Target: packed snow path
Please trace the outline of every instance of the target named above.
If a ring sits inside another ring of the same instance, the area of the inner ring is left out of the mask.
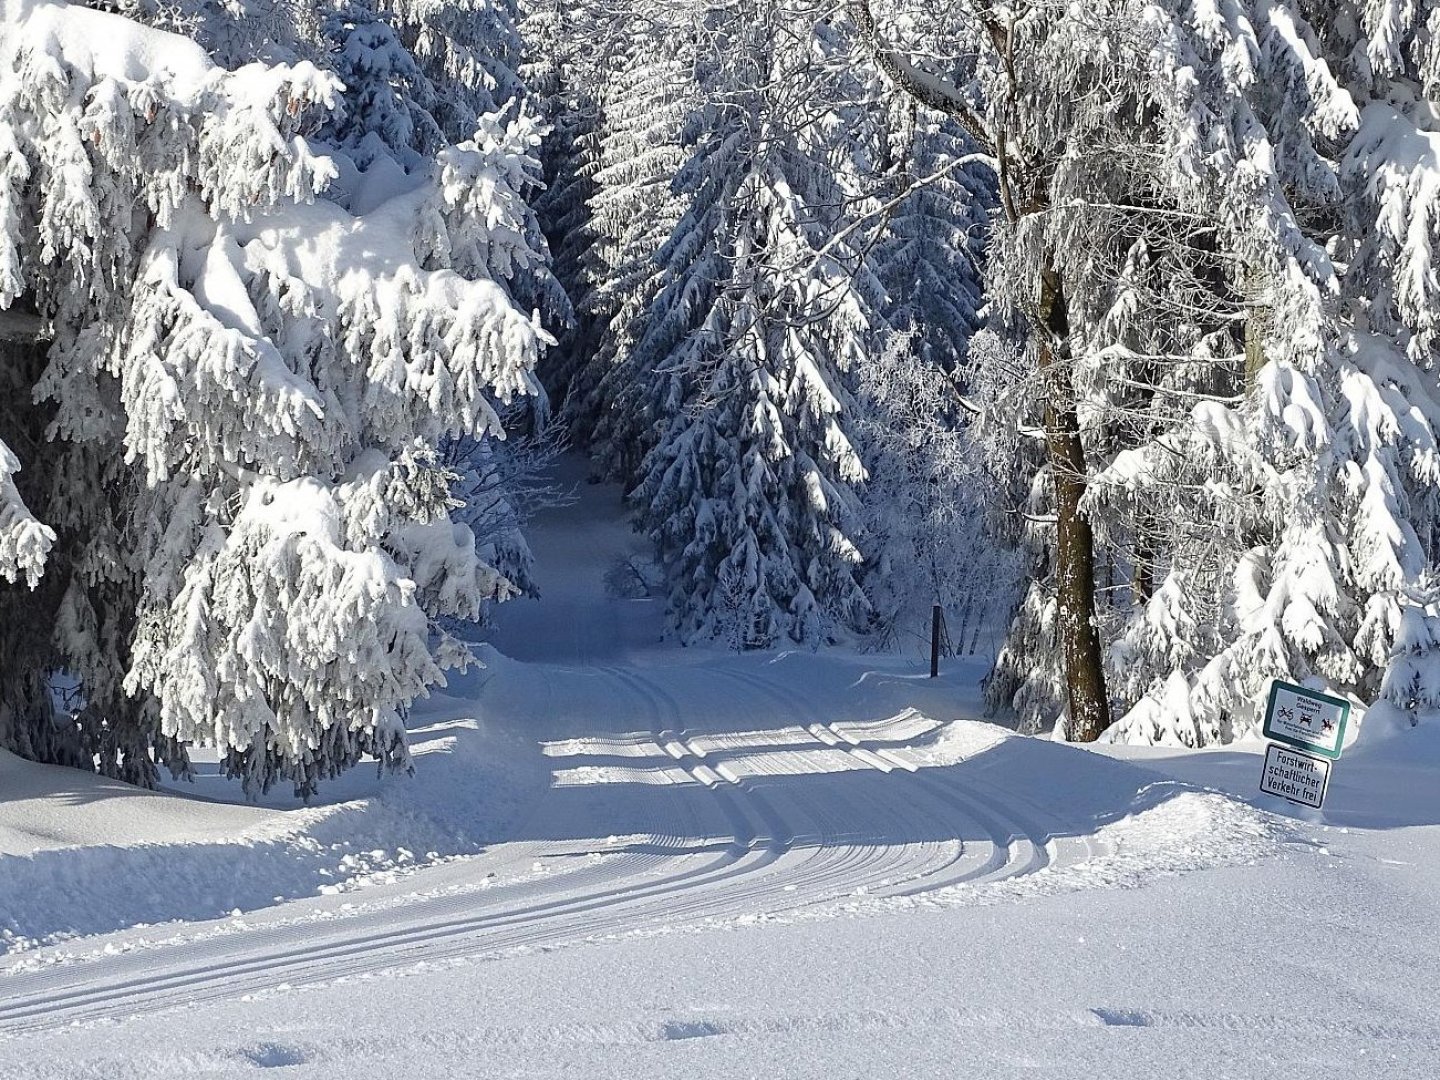
[[[660,643],[658,602],[607,596],[602,575],[633,543],[612,492],[586,488],[582,505],[550,514],[537,530],[543,600],[507,605],[484,662],[414,714],[417,778],[380,779],[360,768],[326,789],[326,805],[298,811],[279,793],[260,807],[233,806],[234,787],[210,775],[181,790],[211,801],[143,793],[71,770],[49,769],[0,754],[0,1078],[22,1080],[175,1080],[201,1074],[238,1080],[270,1067],[309,1077],[492,1075],[632,1080],[639,1076],[1060,1076],[1076,1080],[1279,1075],[1300,1059],[1364,1080],[1431,1080],[1439,1040],[1434,936],[1414,930],[1435,923],[1435,755],[1355,747],[1339,765],[1323,822],[1285,820],[1255,805],[1259,756],[1244,748],[1209,754],[1094,754],[975,722],[974,684],[984,658],[930,681],[921,657],[680,649]],[[1287,928],[1300,918],[1323,945],[1297,949]]]
[[[1150,875],[1247,860],[1274,848],[1270,828],[1253,808],[1121,762],[964,720],[974,670],[932,682],[916,658],[682,650],[660,644],[658,602],[607,596],[603,571],[633,543],[609,493],[588,489],[580,507],[554,512],[538,531],[544,599],[507,606],[484,668],[460,678],[416,715],[419,777],[392,781],[321,811],[288,840],[252,839],[279,825],[251,807],[205,807],[205,829],[221,829],[232,812],[236,834],[209,844],[198,833],[156,856],[142,846],[63,850],[41,837],[31,864],[9,856],[10,885],[0,880],[0,911],[31,937],[0,971],[0,1039],[210,1003],[217,1007],[282,990],[683,929],[813,919],[1127,883]],[[189,822],[201,808],[172,798],[117,794],[92,778],[94,790],[65,801],[141,812],[149,836],[167,812]],[[362,850],[367,843],[432,852],[394,873],[361,874],[324,862],[328,852]],[[92,855],[90,878],[130,891],[121,903],[68,895],[62,883]],[[54,805],[41,778],[36,805],[14,815],[23,828]],[[50,824],[84,834],[96,821],[62,811]],[[493,790],[510,791],[513,807],[497,816]],[[192,876],[162,877],[188,861]],[[509,733],[505,747],[485,742],[498,731]],[[152,895],[134,891],[154,871]]]
[[[1085,842],[1063,835],[1068,826],[987,781],[984,767],[923,768],[914,747],[934,738],[943,725],[912,713],[866,728],[828,721],[787,690],[748,670],[692,668],[684,701],[642,669],[551,670],[547,678],[557,712],[583,713],[585,701],[604,701],[629,724],[541,742],[555,778],[505,842],[480,855],[427,869],[387,891],[406,894],[399,908],[366,893],[368,910],[327,921],[295,920],[288,907],[253,918],[249,930],[12,974],[0,984],[0,1030],[13,1032],[251,993],[289,982],[324,980],[460,955],[499,954],[653,927],[735,916],[775,915],[853,896],[885,897],[1029,874],[1057,860],[1080,860],[1090,854]],[[720,721],[720,716],[754,718],[749,731]],[[724,703],[706,714],[704,701]]]

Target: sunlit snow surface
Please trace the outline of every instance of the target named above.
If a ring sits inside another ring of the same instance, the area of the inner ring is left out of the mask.
[[[982,657],[951,663],[931,682],[918,657],[796,652],[744,655],[663,645],[655,602],[608,598],[600,582],[612,559],[633,544],[613,489],[584,487],[579,505],[550,514],[534,531],[543,600],[506,607],[485,663],[415,710],[416,778],[355,771],[306,809],[276,793],[260,807],[224,804],[232,786],[203,775],[188,798],[143,794],[73,772],[0,761],[0,1077],[249,1077],[264,1069],[299,1077],[1272,1076],[1302,1060],[1330,1076],[1432,1077],[1440,1040],[1436,920],[1437,760],[1414,741],[1357,742],[1338,764],[1324,815],[1308,815],[1257,795],[1258,747],[1194,754],[1109,747],[1102,756],[975,721]]]

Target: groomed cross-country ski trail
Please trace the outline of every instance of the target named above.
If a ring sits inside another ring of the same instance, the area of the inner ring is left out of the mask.
[[[1262,976],[1186,998],[1167,989],[1165,965],[1193,980],[1207,949],[1237,949],[1237,934],[1267,926],[1265,906],[1316,905],[1307,917],[1333,940],[1353,919],[1323,869],[1348,812],[1358,825],[1381,825],[1433,845],[1429,802],[1392,800],[1384,822],[1361,822],[1363,758],[1351,789],[1336,788],[1338,816],[1304,820],[1262,800],[1246,787],[1253,749],[1215,755],[1140,754],[1141,762],[1022,737],[975,718],[974,681],[984,659],[947,663],[946,677],[931,681],[916,656],[867,656],[840,650],[744,655],[661,643],[658,603],[609,596],[604,572],[631,544],[611,490],[586,488],[576,506],[552,512],[535,530],[543,596],[502,609],[482,667],[458,678],[415,713],[414,779],[347,778],[322,806],[288,809],[282,797],[252,807],[217,801],[234,795],[213,776],[183,795],[149,795],[74,773],[0,758],[0,1077],[251,1075],[255,1068],[294,1068],[296,1075],[630,1075],[625,1062],[649,1062],[651,1075],[750,1075],[773,1052],[804,1052],[768,1075],[875,1075],[847,1069],[877,1043],[908,1046],[917,1056],[899,1075],[939,1075],[921,1068],[947,1040],[1007,1076],[1024,1059],[1067,1075],[1057,1046],[1085,1044],[1073,1076],[1134,1075],[1112,1039],[1148,1036],[1135,1061],[1177,1046],[1213,1044],[1220,1034],[1268,1061],[1262,1050],[1310,1031],[1317,1042],[1404,1049],[1440,1044],[1405,980],[1389,1016],[1352,994],[1348,1013],[1299,1009],[1319,963],[1275,962],[1298,981],[1258,1013]],[[1411,863],[1367,833],[1348,858],[1399,890],[1379,901],[1386,911],[1414,900],[1384,867]],[[686,1043],[728,1041],[735,1050],[698,1066]],[[155,1033],[183,1031],[186,1050],[167,1054]],[[1097,935],[1111,947],[1097,958],[1085,944]],[[1254,888],[1253,904],[1237,901],[1236,888]]]

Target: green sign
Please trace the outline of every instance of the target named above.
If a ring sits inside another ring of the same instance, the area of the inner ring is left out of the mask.
[[[1264,735],[1271,740],[1332,759],[1337,759],[1341,756],[1346,725],[1350,710],[1348,701],[1292,684],[1277,680],[1272,685],[1263,728]]]

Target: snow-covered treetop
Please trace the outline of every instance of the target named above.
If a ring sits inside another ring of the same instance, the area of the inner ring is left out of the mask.
[[[0,11],[6,33],[0,39],[0,127],[9,142],[4,233],[0,233],[0,303],[8,305],[28,287],[44,290],[52,300],[85,280],[106,276],[103,214],[123,208],[102,204],[90,152],[97,154],[114,178],[100,177],[132,197],[125,212],[142,206],[162,228],[168,226],[183,201],[194,196],[217,219],[244,220],[258,207],[280,200],[307,201],[335,175],[333,165],[313,152],[299,135],[314,122],[315,110],[335,105],[339,82],[310,64],[271,67],[255,64],[231,73],[215,67],[191,41],[140,26],[119,16],[60,3],[5,0]],[[22,266],[20,181],[43,179],[24,172],[27,157],[34,157],[53,188],[44,190],[34,264]],[[65,284],[50,284],[52,270],[58,270]]]

